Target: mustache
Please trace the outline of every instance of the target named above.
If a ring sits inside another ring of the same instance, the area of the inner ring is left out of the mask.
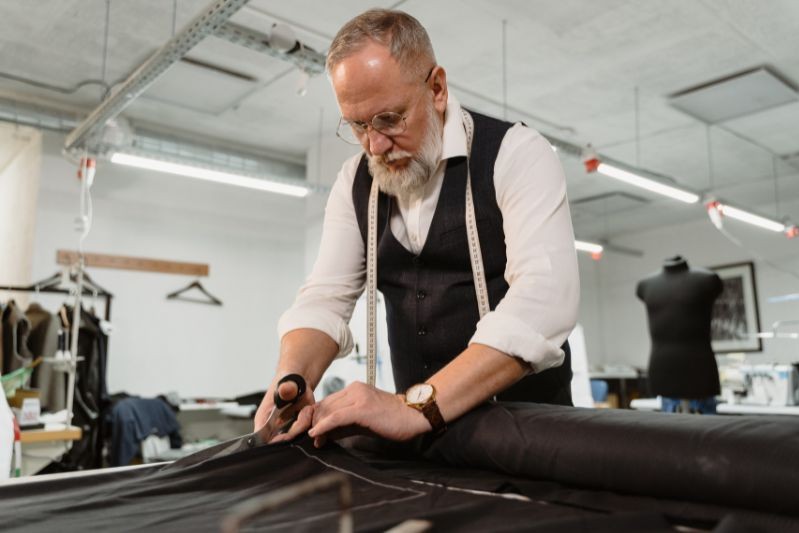
[[[385,165],[386,164],[402,159],[409,158],[413,158],[415,154],[402,150],[396,151],[376,156],[372,154],[371,158],[377,162]]]

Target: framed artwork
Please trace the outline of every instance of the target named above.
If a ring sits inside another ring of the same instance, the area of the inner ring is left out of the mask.
[[[712,347],[715,353],[746,352],[762,352],[762,340],[756,335],[760,330],[759,314],[753,262],[742,263],[710,267],[722,279],[724,290],[714,303],[711,324]]]

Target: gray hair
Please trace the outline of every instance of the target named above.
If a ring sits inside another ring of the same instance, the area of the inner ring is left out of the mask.
[[[370,40],[387,47],[391,55],[403,69],[414,75],[423,76],[436,61],[431,41],[426,31],[417,19],[404,12],[381,9],[371,9],[352,19],[341,28],[335,37],[327,54],[326,67],[328,74],[343,60],[362,49]]]

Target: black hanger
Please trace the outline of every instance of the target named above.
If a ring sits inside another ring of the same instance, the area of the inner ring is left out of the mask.
[[[219,306],[223,305],[222,301],[214,296],[205,289],[199,281],[194,281],[184,288],[168,294],[166,299],[176,299],[198,303],[202,303]],[[208,298],[206,299],[189,298],[182,296],[183,293],[196,288]]]

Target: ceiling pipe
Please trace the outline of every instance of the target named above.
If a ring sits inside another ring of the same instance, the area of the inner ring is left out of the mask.
[[[260,52],[265,53],[275,58],[292,63],[300,69],[310,75],[317,75],[323,73],[325,69],[326,56],[305,45],[300,41],[295,39],[291,47],[284,51],[270,42],[270,35],[256,31],[234,23],[228,22],[218,29],[214,34],[217,38],[224,39],[232,43]]]
[[[109,121],[118,115],[161,76],[166,70],[183,57],[197,44],[207,36],[214,33],[249,0],[214,0],[210,5],[133,72],[129,77],[80,124],[67,136],[64,148],[66,152],[71,153],[77,150],[88,148],[93,138],[105,125]]]
[[[305,166],[299,163],[265,156],[261,152],[237,150],[216,144],[214,140],[197,138],[189,139],[171,134],[129,126],[125,128],[119,127],[128,122],[118,120],[116,126],[105,130],[105,136],[95,141],[96,154],[103,159],[109,159],[113,153],[122,152],[169,162],[191,165],[206,169],[239,174],[308,189],[311,193],[328,194],[330,187],[308,182],[305,178]],[[31,103],[20,102],[0,97],[0,121],[19,126],[26,126],[63,134],[70,132],[80,121],[81,115],[76,112],[63,111]]]

